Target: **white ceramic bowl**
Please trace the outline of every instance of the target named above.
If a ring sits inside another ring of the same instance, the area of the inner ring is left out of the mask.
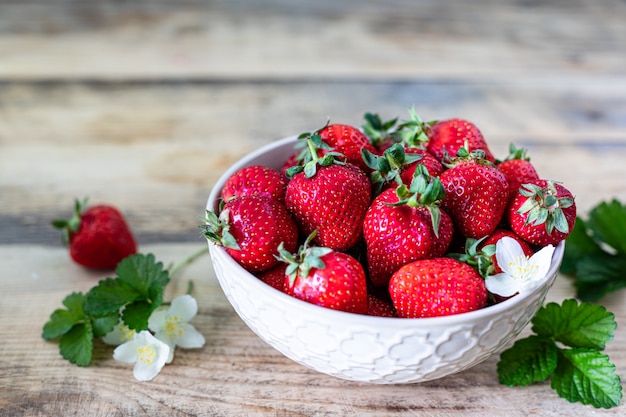
[[[436,379],[470,368],[503,349],[507,343],[517,336],[529,322],[540,307],[555,279],[563,256],[564,246],[563,241],[556,247],[549,272],[534,292],[513,297],[503,302],[477,311],[444,317],[413,319],[373,317],[342,312],[324,308],[296,299],[272,288],[239,266],[223,249],[209,242],[210,253],[216,275],[227,298],[243,321],[263,340],[291,359],[314,370],[343,379],[381,384],[412,383]],[[207,209],[214,210],[222,187],[229,176],[244,166],[260,164],[279,169],[288,156],[293,152],[296,139],[292,137],[272,143],[244,157],[225,172],[216,184],[208,199]]]

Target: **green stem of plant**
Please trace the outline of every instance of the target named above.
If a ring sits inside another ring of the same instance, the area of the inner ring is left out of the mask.
[[[174,277],[177,273],[181,271],[182,269],[207,252],[208,252],[208,246],[203,244],[203,247],[190,255],[184,259],[178,264],[170,268],[169,269],[170,278]]]

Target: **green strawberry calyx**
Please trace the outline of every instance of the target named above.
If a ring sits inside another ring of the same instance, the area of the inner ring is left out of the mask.
[[[529,157],[527,153],[527,149],[523,148],[519,148],[515,146],[512,142],[509,146],[509,153],[505,159],[499,162],[509,161],[514,160],[519,160],[530,161],[531,158]]]
[[[431,126],[438,122],[435,120],[425,122],[421,119],[413,106],[408,109],[410,119],[398,125],[394,132],[392,134],[396,141],[404,143],[408,147],[413,148],[426,149],[426,145],[429,141],[428,134]]]
[[[447,168],[452,168],[460,164],[467,163],[476,163],[484,165],[495,166],[492,162],[486,159],[486,152],[481,149],[475,149],[469,152],[469,141],[466,139],[463,146],[460,147],[457,152],[455,157],[452,157],[447,151],[445,147],[443,148],[444,155],[442,163]]]
[[[362,126],[363,133],[367,136],[371,144],[376,147],[381,146],[385,141],[389,139],[394,142],[398,142],[396,135],[394,135],[396,123],[398,119],[396,118],[385,121],[377,114],[367,112],[363,116],[366,121]]]
[[[314,230],[307,238],[294,255],[286,250],[282,242],[278,248],[278,256],[275,257],[283,262],[287,263],[287,267],[285,273],[289,280],[289,287],[293,286],[298,275],[303,278],[307,277],[313,268],[320,269],[325,268],[325,264],[320,258],[334,251],[329,248],[314,246],[309,246],[317,234],[317,230]]]
[[[439,178],[430,176],[426,167],[422,164],[417,164],[413,178],[409,187],[401,183],[396,189],[396,193],[398,201],[394,203],[386,203],[391,206],[397,206],[406,205],[410,207],[423,207],[427,209],[431,216],[433,230],[436,236],[439,237],[439,230],[441,215],[439,205],[445,196],[445,190]]]
[[[341,153],[336,151],[329,145],[323,141],[319,133],[323,128],[312,133],[308,132],[303,133],[298,136],[299,143],[303,142],[306,144],[298,156],[302,163],[298,165],[290,167],[286,173],[288,178],[290,178],[303,171],[308,179],[316,175],[318,166],[328,166],[334,164],[344,165],[345,156]],[[327,151],[321,156],[318,155],[320,150]]]
[[[480,249],[478,248],[488,236],[479,239],[467,238],[465,244],[465,253],[450,253],[447,256],[465,263],[471,266],[484,278],[490,275],[492,275],[495,268],[492,260],[496,250],[496,245],[494,244],[486,245]]]
[[[403,144],[396,143],[385,150],[382,156],[373,154],[365,148],[361,148],[361,156],[366,165],[373,170],[370,176],[371,181],[374,187],[373,194],[377,195],[381,192],[384,185],[393,181],[399,185],[403,184],[400,175],[404,167],[414,162],[421,160],[423,156],[419,154],[406,153]]]
[[[574,202],[574,198],[564,197],[559,197],[554,181],[549,180],[545,188],[535,184],[530,183],[524,184],[519,188],[519,193],[527,198],[517,211],[518,214],[527,214],[525,221],[525,225],[529,225],[538,226],[545,223],[547,234],[551,234],[555,228],[562,233],[569,233],[569,226],[563,210],[572,206]]]
[[[80,227],[81,222],[83,213],[87,205],[88,198],[86,197],[82,200],[75,199],[74,211],[72,217],[68,220],[53,220],[52,225],[56,228],[62,230],[62,240],[65,244],[69,243],[70,238],[72,234],[77,233]]]
[[[208,210],[206,212],[206,217],[199,219],[204,221],[205,223],[199,227],[202,231],[203,236],[213,243],[235,250],[241,250],[241,248],[234,237],[230,232],[229,217],[230,213],[228,209],[223,210],[223,200],[220,205],[219,216],[212,211]]]

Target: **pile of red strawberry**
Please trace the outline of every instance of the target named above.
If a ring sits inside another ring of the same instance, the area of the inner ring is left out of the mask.
[[[280,291],[321,306],[361,314],[398,317],[428,317],[455,314],[482,308],[499,300],[486,290],[484,278],[499,271],[494,252],[495,244],[503,235],[515,238],[528,256],[542,247],[565,239],[573,228],[576,212],[572,194],[559,183],[541,179],[523,151],[511,146],[511,154],[503,160],[495,160],[478,128],[462,118],[425,123],[411,110],[411,119],[400,124],[396,119],[384,122],[376,115],[367,113],[363,131],[349,125],[329,124],[314,132],[299,135],[300,148],[285,162],[281,171],[263,166],[252,166],[241,169],[228,179],[221,193],[221,204],[217,214],[208,210],[203,228],[206,238],[220,245],[243,267]]]

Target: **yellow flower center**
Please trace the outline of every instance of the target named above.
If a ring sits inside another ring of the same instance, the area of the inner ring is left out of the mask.
[[[187,323],[182,322],[181,318],[177,316],[171,316],[167,318],[165,323],[164,328],[168,337],[174,339],[181,338],[186,328]]]
[[[126,325],[122,325],[119,330],[120,330],[121,339],[122,343],[127,342],[133,339],[135,335],[135,330],[129,329]]]
[[[510,270],[513,274],[515,279],[526,281],[534,277],[538,268],[538,265],[528,262],[528,257],[524,255],[520,255],[515,258],[509,261],[508,263]]]
[[[140,346],[137,348],[138,360],[144,364],[150,366],[154,361],[156,357],[157,353],[149,344],[144,346]]]

